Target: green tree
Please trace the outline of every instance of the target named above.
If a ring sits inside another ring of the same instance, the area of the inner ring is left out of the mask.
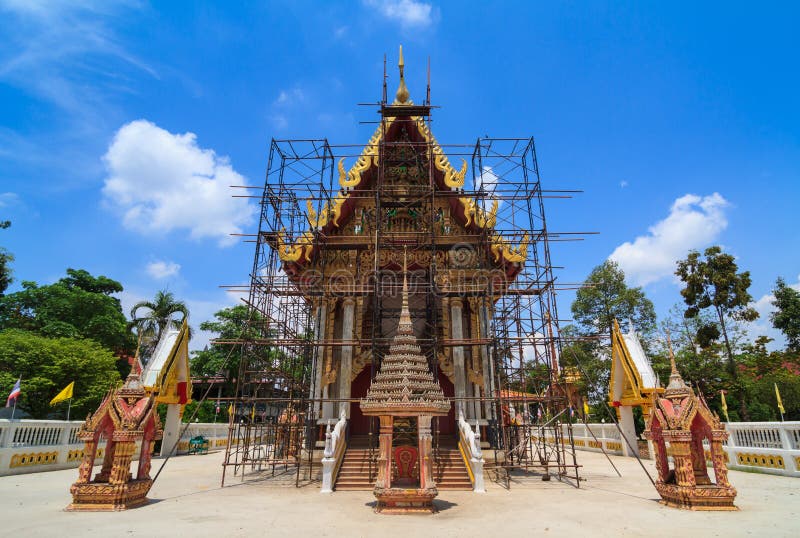
[[[778,278],[773,292],[775,299],[771,302],[777,309],[770,316],[773,326],[784,334],[787,338],[789,351],[800,352],[800,292],[787,285],[783,278]]]
[[[226,395],[232,395],[234,379],[238,374],[242,351],[235,346],[226,344],[216,344],[212,342],[205,350],[193,352],[191,363],[191,371],[194,376],[201,377],[224,375],[227,381],[225,389]],[[256,338],[260,337],[257,319],[255,323],[251,322],[251,314],[248,308],[242,304],[233,307],[222,309],[214,314],[214,320],[203,321],[200,325],[200,329],[215,334],[215,339],[224,340],[241,340],[245,338]],[[262,352],[261,346],[256,346]]]
[[[737,378],[736,365],[728,329],[729,320],[740,321],[754,321],[759,315],[749,304],[753,299],[748,291],[751,281],[749,271],[738,273],[738,267],[733,256],[723,252],[719,246],[713,246],[706,249],[702,256],[698,251],[691,251],[685,260],[680,260],[675,274],[686,284],[681,293],[687,307],[684,312],[685,318],[695,318],[704,310],[710,308],[715,314],[719,330],[722,335],[728,361],[728,368],[733,380]],[[716,331],[715,327],[709,324],[698,329],[697,335],[700,345],[708,344],[717,339],[720,333]]]
[[[706,249],[702,255],[697,251],[691,251],[685,260],[680,260],[675,274],[686,284],[681,293],[687,306],[683,315],[688,318],[696,318],[706,308],[714,312],[716,319],[714,324],[705,324],[697,331],[697,338],[701,346],[708,347],[722,335],[729,374],[739,402],[740,411],[743,419],[749,420],[746,399],[746,391],[739,379],[736,360],[729,330],[730,321],[754,321],[759,315],[749,304],[753,300],[748,291],[751,283],[750,274],[746,271],[739,273],[737,264],[733,256],[723,252],[719,246],[713,246]]]
[[[93,340],[70,338],[49,338],[27,331],[12,329],[0,331],[0,392],[8,393],[18,378],[22,377],[22,394],[17,406],[37,418],[45,418],[52,413],[60,418],[66,410],[66,403],[50,408],[49,401],[70,382],[75,381],[74,398],[72,402],[72,417],[82,417],[95,410],[108,390],[121,380],[115,364],[116,358],[112,353]]]
[[[622,323],[632,320],[637,330],[643,333],[650,333],[655,327],[656,316],[653,304],[645,295],[641,287],[628,287],[625,282],[625,275],[616,262],[608,260],[593,269],[582,288],[578,290],[575,301],[571,304],[571,311],[583,334],[595,334],[600,332],[610,336],[614,318]]]
[[[189,314],[188,308],[184,302],[177,300],[171,292],[164,290],[159,290],[152,301],[142,301],[135,304],[132,308],[130,314],[132,319],[131,323],[141,335],[157,342],[165,328],[171,325],[176,328],[180,327],[183,321]],[[143,316],[137,316],[140,310],[146,310]]]
[[[104,276],[95,277],[84,270],[67,269],[67,276],[50,285],[40,286],[33,282],[23,280],[21,291],[0,297],[0,329],[23,329],[49,337],[88,338],[119,354],[129,352],[134,347],[119,300],[110,294],[124,290],[121,284]]]
[[[0,246],[0,296],[1,298],[13,280],[10,264],[14,259],[13,255]],[[6,220],[7,221],[0,221],[0,229],[6,229],[10,227],[11,222]]]
[[[625,282],[625,274],[615,261],[607,260],[592,270],[571,306],[573,317],[578,325],[565,327],[561,332],[568,342],[562,350],[561,361],[564,366],[577,366],[584,378],[585,390],[590,403],[593,420],[611,419],[607,406],[610,371],[610,337],[615,319],[624,325],[631,321],[640,333],[651,334],[655,327],[656,318],[654,306],[640,287],[629,287]],[[601,339],[593,338],[599,333],[607,338]],[[647,340],[642,344],[647,347]]]

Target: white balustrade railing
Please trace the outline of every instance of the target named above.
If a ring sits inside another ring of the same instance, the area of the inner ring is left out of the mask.
[[[604,451],[611,454],[624,455],[622,436],[614,423],[599,423],[583,424],[579,423],[572,425],[573,437],[575,448],[579,450],[598,451]],[[562,425],[562,434],[566,437],[568,433],[566,425]]]
[[[14,420],[0,419],[0,476],[71,468],[79,466],[83,455],[83,443],[76,438],[83,421],[33,420]],[[178,453],[185,453],[188,449],[190,439],[200,435],[209,440],[209,450],[224,448],[227,441],[228,425],[224,423],[214,424],[193,423],[188,425],[179,442]],[[102,459],[102,451],[98,450],[98,460]],[[101,437],[101,449],[103,444]]]
[[[331,422],[327,424],[325,446],[322,461],[322,482],[321,493],[332,493],[337,474],[346,448],[346,432],[347,420],[346,413],[343,409],[340,414],[340,418],[331,432]]]
[[[473,491],[480,493],[485,492],[485,488],[483,472],[484,461],[480,444],[480,432],[478,423],[476,421],[474,430],[465,419],[462,410],[459,414],[458,424],[460,436],[460,447],[465,458],[473,485]]]
[[[730,435],[728,440],[723,446],[726,453],[729,468],[753,470],[771,474],[800,477],[800,422],[736,422],[723,424]],[[614,423],[573,424],[573,437],[576,449],[596,451],[604,450],[612,454],[623,455],[622,439]],[[565,436],[567,432],[565,424],[563,430]],[[596,439],[591,436],[590,431]]]
[[[728,460],[728,467],[735,469],[757,470],[765,473],[796,477],[800,477],[800,420],[789,422],[734,422],[725,424],[726,429],[730,434],[729,438],[724,447]]]

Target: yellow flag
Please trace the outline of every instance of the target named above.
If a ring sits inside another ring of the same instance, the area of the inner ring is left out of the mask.
[[[55,397],[51,400],[50,405],[52,406],[63,401],[73,398],[74,381],[69,384]]]
[[[730,420],[728,414],[728,409],[724,391],[720,390],[721,402],[721,406],[726,419],[726,422],[730,422]]]
[[[587,416],[590,414],[590,410],[587,402],[584,400],[583,404],[583,408],[585,416]]]
[[[254,422],[255,419],[256,409],[254,404],[251,411],[251,422]]]
[[[782,401],[779,390],[776,383],[774,385],[777,401],[778,408],[781,414],[785,414],[785,410]]]
[[[228,416],[233,415],[234,411],[234,407],[232,403],[228,405]]]

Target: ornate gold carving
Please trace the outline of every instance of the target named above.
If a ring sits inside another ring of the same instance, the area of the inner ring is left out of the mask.
[[[761,454],[737,452],[737,464],[745,466],[753,466],[780,469],[785,469],[785,463],[782,456],[775,454]]]
[[[438,353],[437,356],[439,372],[440,371],[445,374],[445,375],[451,382],[455,383],[454,368],[453,364],[452,359],[443,353]]]
[[[467,162],[462,157],[462,164],[461,168],[458,172],[453,168],[433,134],[431,132],[426,122],[420,118],[413,118],[421,135],[430,146],[432,155],[428,156],[433,160],[435,166],[444,176],[444,182],[446,186],[452,189],[456,189],[463,188],[467,169]]]
[[[9,465],[10,468],[38,465],[43,465],[56,463],[57,461],[58,451],[50,451],[48,452],[43,452],[19,453],[12,456]]]

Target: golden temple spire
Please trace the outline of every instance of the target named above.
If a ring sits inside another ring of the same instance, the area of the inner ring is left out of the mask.
[[[411,104],[409,100],[410,94],[404,79],[404,62],[402,49],[402,45],[400,45],[399,52],[399,59],[398,64],[400,79],[399,85],[396,94],[395,104]]]
[[[677,369],[669,331],[667,329],[667,340],[671,366],[671,372],[668,385],[664,393],[664,398],[682,398],[692,393],[692,391],[685,383]]]

